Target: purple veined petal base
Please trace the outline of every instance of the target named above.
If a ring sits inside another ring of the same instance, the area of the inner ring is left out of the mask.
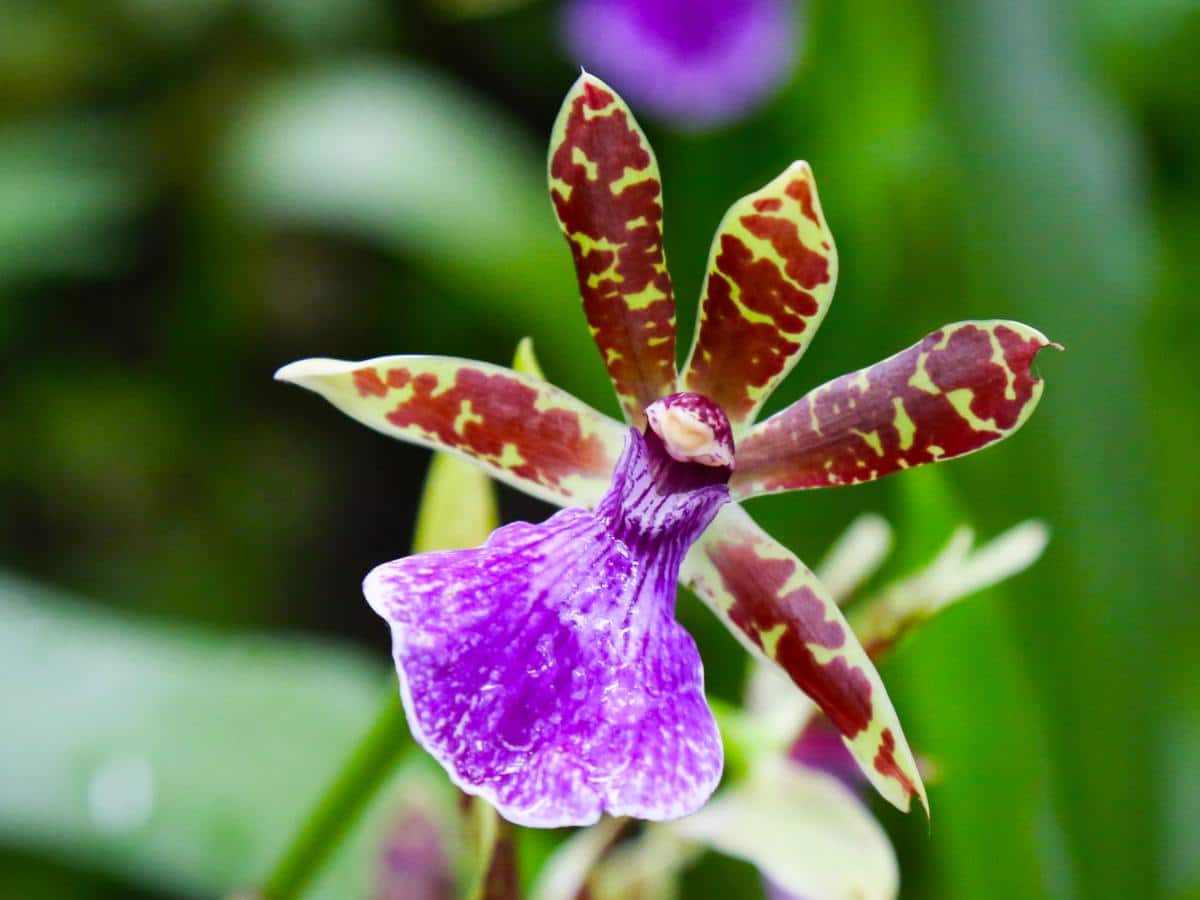
[[[729,495],[723,482],[660,495],[650,468],[655,455],[668,459],[655,439],[632,432],[612,487],[596,511],[567,508],[539,526],[520,522],[498,529],[480,549],[421,554],[385,564],[370,572],[363,587],[371,606],[390,623],[402,694],[414,738],[443,765],[459,788],[487,799],[511,822],[536,828],[591,824],[603,813],[653,819],[677,818],[698,809],[717,786],[723,763],[720,736],[704,696],[702,666],[694,641],[674,619],[675,584],[682,555]]]

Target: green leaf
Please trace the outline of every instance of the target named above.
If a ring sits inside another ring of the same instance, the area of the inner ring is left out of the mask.
[[[127,162],[120,159],[121,136],[111,125],[93,120],[57,121],[7,128],[0,132],[0,235],[0,284],[32,275],[85,272],[105,266],[119,250],[111,236],[139,199],[140,188]]]
[[[1171,789],[1162,771],[1163,679],[1159,630],[1175,602],[1164,548],[1160,498],[1188,481],[1161,467],[1147,410],[1162,401],[1147,382],[1148,351],[1140,343],[1148,311],[1156,305],[1156,254],[1144,190],[1145,162],[1132,115],[1080,54],[1075,4],[1037,0],[945,0],[936,5],[950,135],[962,148],[968,301],[980,307],[1003,303],[1007,314],[1030,317],[1079,355],[1056,362],[1050,403],[1034,421],[1030,448],[1019,470],[1014,456],[997,478],[1007,501],[1028,504],[1030,514],[1056,507],[1055,538],[1039,579],[1031,580],[1026,600],[1035,612],[1018,620],[1023,647],[1039,688],[1038,704],[1053,760],[1066,847],[1080,897],[1155,897],[1162,895],[1162,816],[1152,799]]]
[[[521,239],[533,231],[553,235],[536,158],[509,123],[442,77],[414,66],[393,66],[367,61],[280,81],[247,107],[225,150],[225,185],[235,203],[247,214],[264,221],[341,227],[369,234],[394,247],[453,258],[460,263],[494,263],[521,253]]]
[[[351,652],[314,642],[242,636],[148,623],[106,613],[19,579],[0,575],[0,705],[5,711],[5,738],[0,755],[6,777],[0,781],[0,841],[173,893],[213,896],[257,881],[365,731],[386,692],[393,690],[390,674]],[[370,877],[379,826],[394,795],[386,792],[321,878],[310,897],[362,896]]]
[[[940,778],[931,794],[938,813],[932,832],[939,896],[959,898],[1038,897],[1045,893],[1039,830],[1045,811],[1045,763],[1037,729],[1028,712],[1034,703],[1030,681],[1017,651],[1013,632],[999,599],[1002,588],[993,588],[927,623],[898,649],[886,669],[917,746],[932,759]],[[926,467],[897,480],[901,498],[899,554],[903,571],[925,566],[966,518],[942,470]],[[923,845],[930,839],[924,832],[913,837]]]

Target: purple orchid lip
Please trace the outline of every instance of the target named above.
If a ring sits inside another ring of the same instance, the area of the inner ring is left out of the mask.
[[[674,619],[676,585],[683,556],[729,498],[729,468],[676,461],[653,429],[644,435],[631,429],[608,491],[594,512],[570,507],[540,525],[515,523],[497,530],[481,548],[416,555],[379,566],[365,580],[364,591],[372,607],[390,623],[402,695],[414,738],[438,760],[462,790],[483,796],[513,823],[538,827],[591,824],[604,812],[655,819],[677,818],[699,808],[716,787],[722,768],[721,740],[704,695],[702,665],[694,641]]]

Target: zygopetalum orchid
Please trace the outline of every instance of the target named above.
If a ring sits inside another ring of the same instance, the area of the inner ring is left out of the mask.
[[[349,415],[387,435],[464,456],[500,480],[566,508],[541,525],[515,523],[501,528],[480,548],[423,554],[384,564],[366,576],[367,601],[390,624],[400,687],[413,734],[464,791],[485,797],[513,823],[546,827],[591,823],[604,812],[653,819],[680,817],[703,805],[723,770],[721,741],[703,693],[703,670],[694,642],[673,618],[677,579],[691,587],[751,651],[781,668],[832,721],[870,782],[893,804],[907,810],[913,794],[926,803],[920,775],[879,676],[827,591],[802,562],[758,527],[736,501],[761,494],[866,481],[912,466],[966,454],[1010,435],[1028,418],[1043,391],[1029,364],[1049,340],[1029,326],[1001,320],[949,324],[893,357],[817,388],[779,413],[755,424],[756,413],[806,348],[828,308],[836,278],[836,256],[809,167],[802,161],[728,210],[713,243],[694,344],[681,371],[676,366],[674,298],[663,252],[661,186],[652,150],[629,110],[612,89],[585,73],[570,90],[553,130],[548,169],[552,203],[573,255],[586,317],[627,419],[621,424],[544,381],[500,366],[447,357],[395,356],[356,362],[312,358],[285,366],[276,377],[316,391]]]

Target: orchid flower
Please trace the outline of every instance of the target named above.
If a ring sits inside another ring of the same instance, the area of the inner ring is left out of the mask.
[[[578,831],[556,848],[534,884],[530,900],[613,900],[624,897],[678,897],[678,876],[705,848],[744,860],[759,868],[770,900],[854,898],[861,900],[893,900],[899,889],[899,867],[887,835],[858,795],[864,779],[830,721],[773,670],[761,664],[751,672],[744,710],[726,709],[721,720],[746,758],[709,803],[696,814],[675,822],[658,823],[627,839],[623,821],[605,818],[590,829]],[[974,550],[972,534],[965,526],[958,529],[938,556],[916,573],[889,583],[856,604],[863,614],[850,617],[860,638],[878,661],[903,633],[956,602],[1028,568],[1040,557],[1048,538],[1044,524],[1028,520]],[[879,568],[891,544],[891,530],[881,516],[865,515],[855,520],[832,548],[817,571],[842,604]],[[889,640],[872,642],[871,636],[887,635]]]
[[[571,0],[564,8],[563,24],[567,48],[573,58],[610,81],[638,105],[660,117],[688,130],[715,127],[745,115],[767,100],[793,71],[801,39],[792,0]]]
[[[420,554],[381,565],[365,578],[366,600],[390,625],[401,692],[412,734],[465,792],[486,798],[512,823],[543,827],[589,824],[605,813],[651,819],[676,818],[697,810],[715,789],[723,767],[722,744],[704,693],[702,664],[695,644],[673,617],[677,579],[693,589],[751,652],[781,668],[833,723],[872,786],[901,810],[926,797],[915,762],[880,677],[826,589],[802,562],[757,526],[737,501],[762,494],[863,482],[912,466],[956,457],[1000,440],[1025,423],[1043,391],[1029,364],[1049,340],[1031,327],[1008,321],[969,321],[946,326],[883,362],[834,380],[760,423],[755,415],[807,346],[829,306],[837,273],[836,255],[809,166],[800,161],[728,210],[713,244],[693,348],[681,370],[676,370],[674,298],[663,252],[661,186],[652,150],[625,103],[604,83],[585,73],[570,90],[553,130],[549,161],[550,198],[574,258],[585,315],[625,413],[623,425],[539,378],[487,363],[435,356],[389,356],[358,362],[311,358],[283,367],[276,376],[317,392],[352,417],[388,435],[466,457],[493,477],[565,508],[542,524],[506,524],[476,549]]]

